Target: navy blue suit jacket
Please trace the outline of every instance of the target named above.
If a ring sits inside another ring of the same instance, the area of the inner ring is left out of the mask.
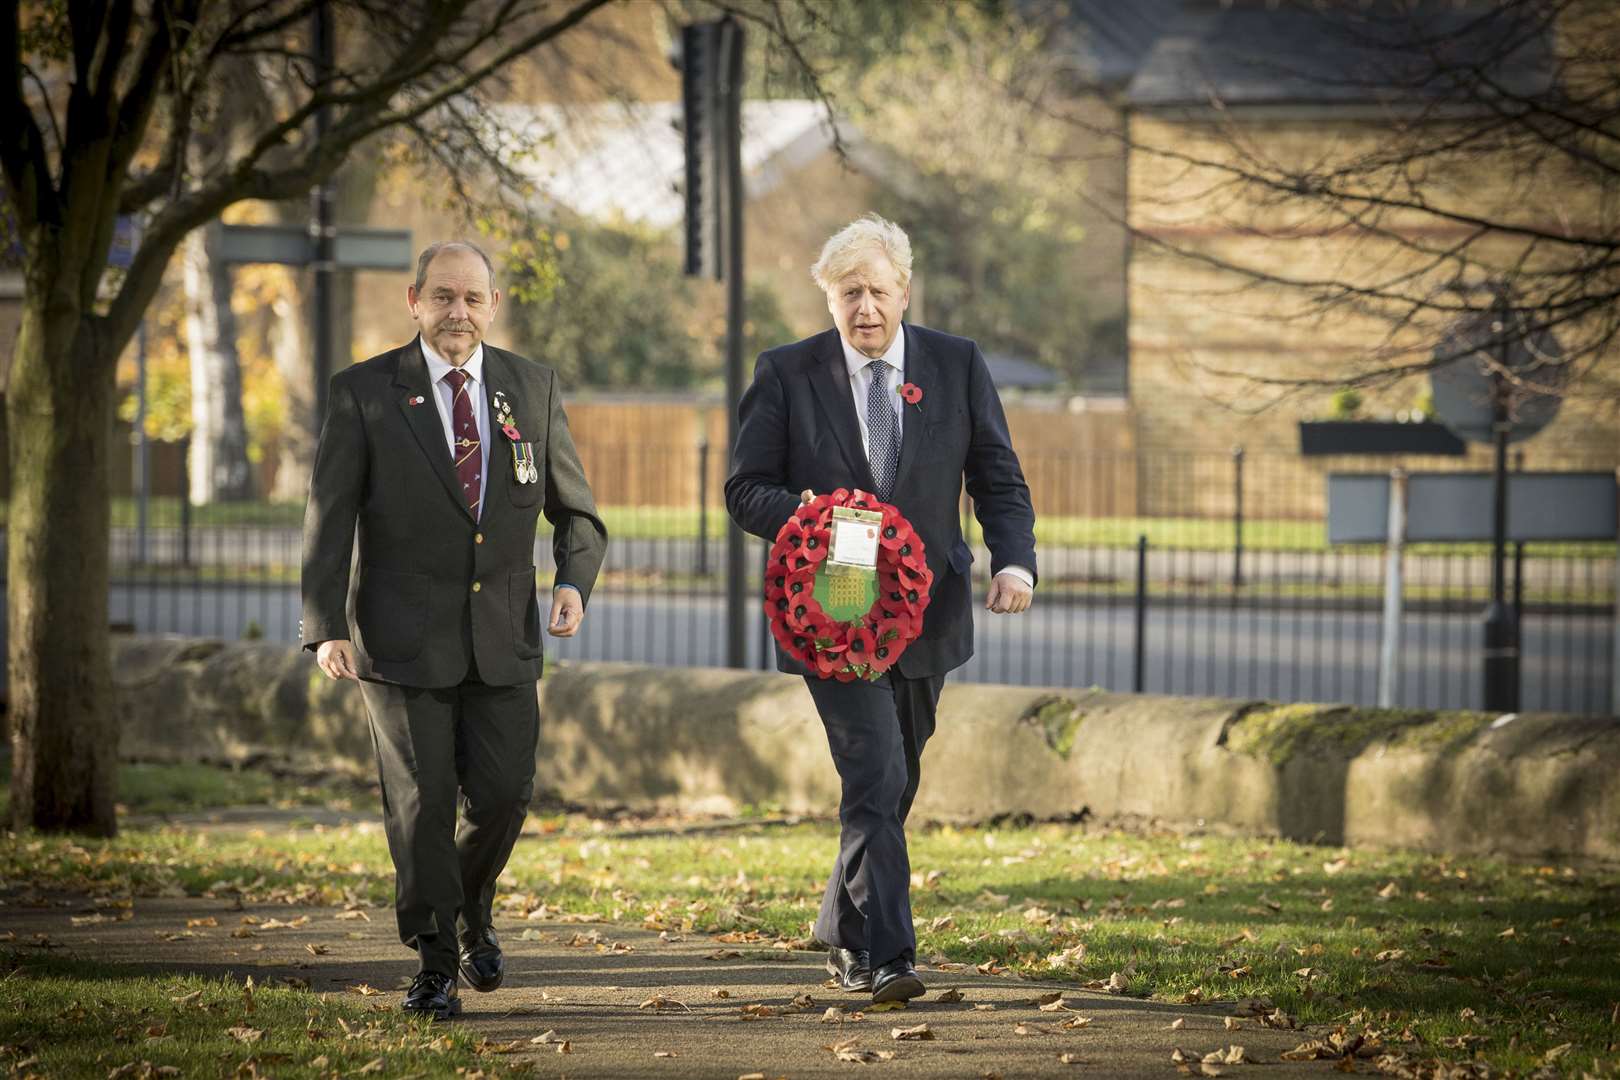
[[[974,504],[995,571],[1016,564],[1035,572],[1034,515],[1029,492],[1009,436],[1003,409],[980,349],[970,340],[906,323],[905,379],[924,391],[919,403],[904,405],[901,456],[892,500],[923,540],[934,582],[921,636],[905,651],[895,668],[908,679],[942,675],[970,659],[974,647],[969,571],[974,558],[961,533],[959,506],[964,482]],[[838,332],[834,329],[763,353],[740,404],[740,429],[726,492],[728,510],[746,532],[771,540],[797,507],[802,489],[826,493],[841,487],[874,490]],[[802,674],[804,667],[777,648],[778,670]]]

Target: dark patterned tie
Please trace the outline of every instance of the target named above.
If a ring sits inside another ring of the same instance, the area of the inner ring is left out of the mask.
[[[879,499],[887,503],[891,498],[898,468],[900,445],[899,422],[892,399],[893,395],[888,386],[887,374],[891,367],[883,359],[870,362],[871,379],[867,395],[866,420],[868,433],[869,459]]]
[[[481,495],[481,466],[480,439],[474,411],[467,372],[454,368],[443,377],[454,392],[452,411],[452,427],[454,438],[454,464],[469,509],[474,517],[478,518]]]

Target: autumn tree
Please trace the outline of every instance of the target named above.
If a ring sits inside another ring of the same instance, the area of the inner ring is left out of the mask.
[[[161,283],[164,267],[188,235],[240,200],[294,200],[328,177],[366,140],[397,129],[417,131],[446,154],[477,154],[488,134],[477,93],[507,62],[576,28],[608,0],[511,0],[467,3],[438,0],[328,0],[335,32],[367,42],[335,70],[324,70],[312,52],[309,27],[320,0],[113,0],[16,5],[0,19],[0,116],[0,168],[22,243],[23,309],[6,401],[12,480],[8,527],[8,664],[13,770],[11,806],[15,825],[110,834],[115,830],[112,783],[118,737],[113,715],[107,631],[109,458],[117,360]],[[222,113],[236,108],[220,72],[245,62],[288,94],[260,125],[224,155],[199,155],[196,143]],[[141,243],[127,272],[108,269],[107,255],[120,214],[143,218]],[[317,139],[314,121],[324,110],[329,119]]]

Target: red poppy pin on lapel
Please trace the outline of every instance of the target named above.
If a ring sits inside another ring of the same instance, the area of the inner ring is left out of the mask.
[[[899,394],[906,403],[917,407],[923,397],[923,390],[914,383],[906,382],[899,387]]]

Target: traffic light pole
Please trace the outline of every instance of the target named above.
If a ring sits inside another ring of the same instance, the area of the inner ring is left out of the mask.
[[[312,267],[314,398],[313,435],[317,440],[326,415],[328,383],[333,371],[334,281],[334,257],[333,186],[328,178],[311,189],[311,216],[309,228],[316,252]],[[331,10],[326,0],[317,0],[311,15],[315,76],[315,94],[325,94],[330,87],[335,65],[334,30]],[[314,122],[317,149],[324,139],[330,124],[331,110],[329,105],[319,105],[315,111]]]
[[[1504,343],[1499,349],[1500,369],[1492,374],[1493,434],[1495,457],[1493,493],[1493,530],[1491,599],[1485,615],[1483,631],[1485,649],[1483,701],[1486,710],[1507,713],[1518,711],[1520,700],[1520,629],[1516,613],[1506,596],[1506,570],[1508,475],[1508,445],[1512,430],[1512,420],[1507,407],[1507,347]],[[1498,333],[1505,341],[1508,315],[1505,298],[1499,304]]]
[[[725,244],[726,320],[725,380],[728,421],[728,463],[733,458],[739,435],[739,405],[744,386],[743,331],[745,316],[743,210],[743,177],[741,163],[741,122],[743,31],[739,23],[727,18],[721,23],[719,71],[723,121],[722,160],[723,231]],[[748,581],[746,538],[737,521],[728,517],[726,552],[726,655],[728,667],[745,668],[747,643]]]

